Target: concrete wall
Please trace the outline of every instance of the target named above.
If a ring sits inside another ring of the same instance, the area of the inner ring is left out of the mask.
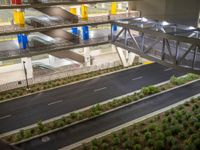
[[[132,10],[136,10],[141,11],[141,16],[144,16],[148,18],[165,20],[176,23],[190,25],[197,26],[198,18],[199,18],[200,6],[200,0],[141,0],[143,1],[134,2],[130,2],[129,8]]]
[[[176,23],[185,24],[196,26],[197,26],[198,21],[199,17],[200,7],[200,0],[167,0],[166,11],[166,19]]]

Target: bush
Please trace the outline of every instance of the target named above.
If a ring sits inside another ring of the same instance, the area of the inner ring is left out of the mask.
[[[176,139],[172,136],[168,136],[166,139],[167,144],[170,146],[174,145],[176,143]]]
[[[144,95],[148,95],[158,93],[159,91],[158,87],[153,86],[149,86],[147,87],[143,87],[141,90],[141,91]]]
[[[158,132],[156,135],[156,139],[159,140],[164,140],[165,139],[165,135],[161,132]]]
[[[149,131],[154,131],[156,128],[156,124],[151,124],[149,127]]]
[[[24,138],[28,138],[32,136],[31,131],[32,130],[25,130],[24,133]]]
[[[120,143],[120,138],[116,137],[113,139],[113,144],[115,145],[119,145]]]
[[[135,146],[134,144],[134,150],[142,150],[142,146],[140,144],[136,144]]]
[[[164,141],[160,140],[156,141],[155,142],[154,149],[157,150],[163,150],[165,148]]]
[[[37,123],[37,127],[40,133],[45,131],[45,127],[43,123],[40,121]]]
[[[185,140],[187,138],[187,134],[185,132],[181,132],[179,133],[179,137],[181,140]]]
[[[102,146],[103,150],[109,150],[109,144],[107,143],[103,143]]]
[[[144,134],[145,140],[149,140],[152,136],[151,132],[147,132]]]
[[[173,135],[177,135],[180,131],[180,130],[179,126],[175,125],[171,127],[172,136]]]

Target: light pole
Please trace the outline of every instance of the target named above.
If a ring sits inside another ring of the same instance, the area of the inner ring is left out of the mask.
[[[23,61],[23,65],[25,76],[26,82],[27,90],[29,90],[29,87],[27,75],[27,70],[25,66],[25,63],[27,62]]]

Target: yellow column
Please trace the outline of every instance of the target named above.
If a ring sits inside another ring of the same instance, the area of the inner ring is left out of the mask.
[[[81,5],[81,13],[82,19],[87,20],[88,18],[88,6],[84,5]]]
[[[111,5],[111,13],[112,15],[116,15],[117,11],[117,2],[112,2]]]
[[[70,9],[70,13],[75,14],[73,15],[77,15],[77,9],[75,7],[71,7]]]
[[[25,25],[24,13],[25,12],[21,11],[14,10],[13,15],[14,20],[14,24],[18,25],[22,27],[26,26]]]

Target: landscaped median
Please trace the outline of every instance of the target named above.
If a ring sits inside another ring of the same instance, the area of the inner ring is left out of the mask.
[[[130,125],[112,133],[97,139],[93,139],[91,142],[83,144],[73,150],[133,150],[199,150],[200,146],[200,97],[190,99],[192,101],[188,101],[183,104],[164,112],[140,122]]]
[[[105,75],[109,73],[115,72],[123,69],[130,68],[132,67],[141,65],[141,63],[136,63],[129,67],[126,67],[120,66],[104,69],[87,73],[82,74],[69,77],[59,79],[46,82],[30,85],[30,90],[26,90],[26,87],[19,88],[6,91],[2,92],[0,92],[0,101],[8,100],[9,99],[13,99],[22,96],[24,96],[32,94],[46,90],[55,88],[66,85],[72,83],[88,79],[101,75]]]
[[[170,81],[158,86],[150,86],[142,88],[141,90],[131,95],[116,99],[113,100],[102,104],[98,104],[82,111],[72,113],[69,115],[47,123],[38,122],[37,126],[29,129],[23,130],[22,130],[11,135],[8,135],[4,137],[1,138],[11,143],[16,143],[21,142],[28,139],[29,140],[36,137],[56,131],[86,120],[87,119],[91,119],[98,116],[114,110],[126,105],[133,103],[136,101],[138,101],[143,98],[157,94],[161,92],[165,92],[165,91],[187,83],[193,81],[200,79],[200,76],[193,74],[187,74],[186,76],[180,77],[179,78],[175,77],[171,77]]]

